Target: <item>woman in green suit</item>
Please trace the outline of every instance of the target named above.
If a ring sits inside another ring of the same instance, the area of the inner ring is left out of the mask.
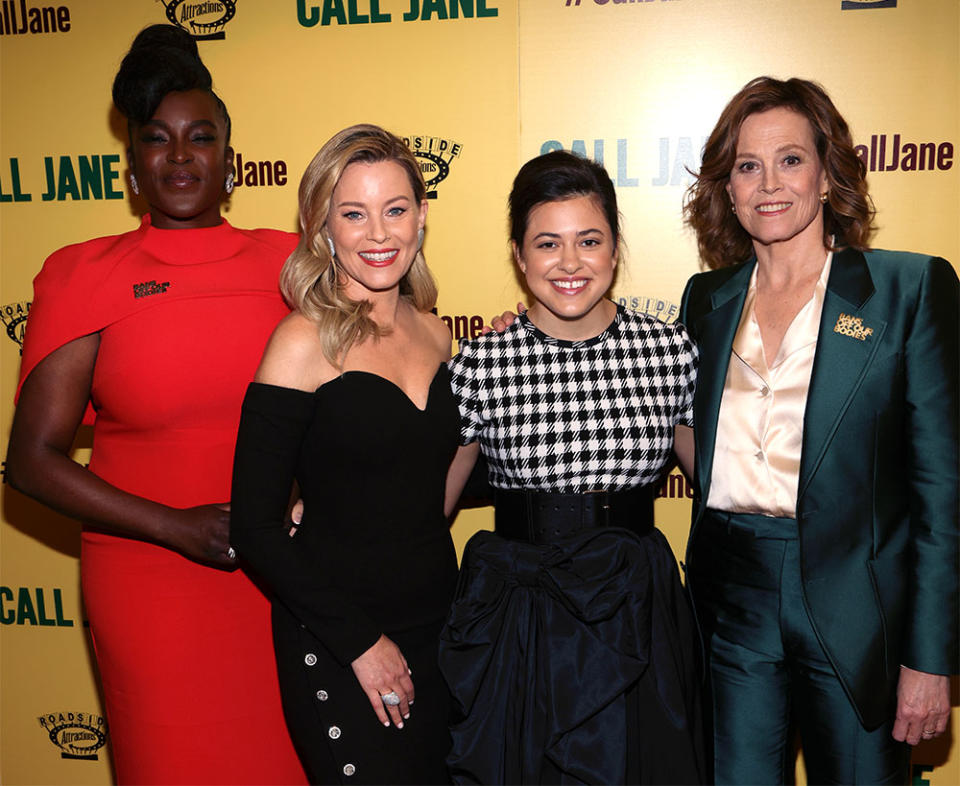
[[[688,552],[688,576],[707,650],[714,701],[715,779],[720,784],[785,783],[792,728],[799,728],[810,783],[905,783],[911,745],[944,732],[949,714],[949,676],[957,666],[958,420],[958,280],[951,266],[939,257],[868,249],[873,214],[865,183],[865,167],[855,153],[847,125],[820,86],[804,80],[761,77],[747,84],[725,108],[705,147],[702,167],[684,210],[709,271],[692,277],[683,296],[681,319],[699,345],[701,361],[694,405],[696,450],[694,520]]]

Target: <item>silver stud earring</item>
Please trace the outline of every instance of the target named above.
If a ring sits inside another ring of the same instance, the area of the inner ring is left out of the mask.
[[[235,178],[233,172],[229,172],[226,176],[224,185],[225,191],[228,195],[231,194],[234,189]]]
[[[424,240],[424,229],[420,228],[418,231],[418,251],[422,249],[423,244]]]
[[[735,205],[731,200],[731,212],[735,214],[736,213],[736,209]]]
[[[138,183],[134,174],[131,173],[129,176],[129,180],[132,191],[134,195],[139,195],[140,192]]]
[[[328,236],[327,235],[326,239],[331,258],[335,258],[336,254],[335,245],[332,237]]]

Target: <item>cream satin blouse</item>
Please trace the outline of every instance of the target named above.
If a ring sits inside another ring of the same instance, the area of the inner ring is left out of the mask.
[[[721,402],[707,507],[731,512],[758,513],[794,519],[796,512],[804,414],[826,288],[832,260],[832,252],[827,257],[813,294],[788,327],[775,360],[768,366],[755,313],[757,266],[754,270],[733,345]]]

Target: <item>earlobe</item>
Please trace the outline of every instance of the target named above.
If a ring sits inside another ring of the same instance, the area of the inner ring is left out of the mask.
[[[515,262],[520,270],[522,274],[526,275],[526,265],[523,260],[521,256],[518,248],[515,242],[511,242],[513,254]]]
[[[514,260],[518,267],[525,276],[526,273],[526,266],[522,259],[518,245],[515,241],[511,240],[511,249]]]

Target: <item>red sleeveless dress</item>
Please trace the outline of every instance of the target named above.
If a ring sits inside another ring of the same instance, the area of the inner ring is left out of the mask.
[[[125,491],[177,508],[229,501],[233,455],[242,399],[273,328],[288,312],[277,287],[280,266],[296,244],[296,235],[270,230],[239,231],[226,223],[206,229],[157,230],[146,217],[138,230],[67,247],[50,256],[34,282],[35,295],[27,327],[20,380],[48,354],[72,340],[99,331],[101,339],[85,422],[95,426],[90,471]],[[80,569],[83,597],[99,665],[116,776],[120,783],[265,784],[306,782],[283,719],[271,636],[270,602],[243,571],[226,572],[198,564],[167,548],[84,528]]]

